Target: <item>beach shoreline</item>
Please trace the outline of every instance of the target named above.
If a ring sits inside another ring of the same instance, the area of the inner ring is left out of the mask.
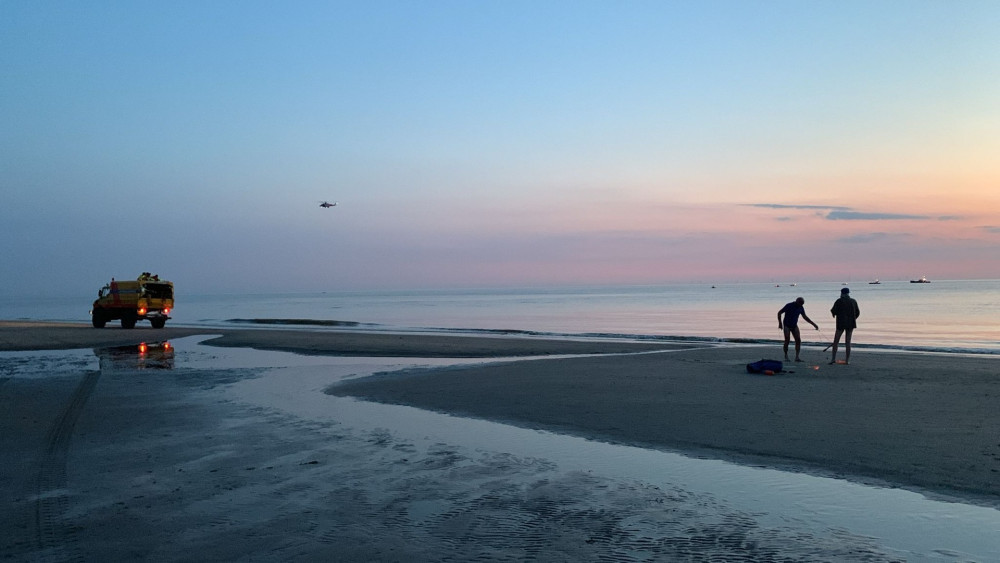
[[[343,382],[326,390],[331,394],[404,405],[605,441],[745,464],[846,479],[876,486],[907,488],[932,496],[958,497],[976,503],[1000,508],[1000,449],[995,401],[1000,394],[996,359],[879,352],[854,356],[851,365],[818,364],[820,350],[803,350],[810,362],[785,364],[787,371],[773,376],[746,374],[745,364],[761,357],[779,357],[768,347],[706,347],[653,354],[541,360],[396,374]]]
[[[702,344],[556,340],[518,337],[393,334],[335,331],[171,327],[164,329],[92,329],[87,325],[0,321],[0,350],[35,350],[109,347],[198,335],[219,335],[203,344],[287,351],[311,355],[350,355],[364,357],[453,357],[498,359],[481,365],[424,370],[351,380],[329,388],[326,393],[419,408],[607,441],[775,468],[800,471],[960,498],[979,504],[1000,507],[1000,443],[995,402],[1000,395],[997,358],[891,352],[855,351],[851,365],[827,366],[819,349],[804,348],[805,364],[786,364],[786,372],[773,376],[747,374],[743,365],[763,357],[780,358],[780,349],[773,346],[719,346]],[[520,356],[531,360],[509,361]]]

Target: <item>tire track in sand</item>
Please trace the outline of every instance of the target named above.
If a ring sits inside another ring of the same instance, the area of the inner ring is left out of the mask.
[[[67,453],[76,422],[100,377],[100,370],[89,373],[82,379],[46,436],[45,451],[40,460],[37,478],[34,526],[34,537],[39,561],[49,562],[84,561],[75,544],[76,538],[72,527],[63,520],[68,504],[68,492],[66,488],[66,467]]]

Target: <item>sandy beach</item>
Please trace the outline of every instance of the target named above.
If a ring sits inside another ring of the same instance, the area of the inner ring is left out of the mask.
[[[851,365],[827,366],[819,349],[804,349],[802,364],[786,364],[787,372],[771,376],[746,374],[745,363],[781,353],[776,347],[550,340],[535,338],[190,328],[96,330],[84,325],[5,322],[0,323],[0,351],[92,349],[211,334],[207,348],[236,353],[242,348],[361,358],[502,358],[583,355],[396,371],[319,386],[314,396],[348,396],[618,443],[903,488],[993,507],[1000,507],[1000,416],[995,409],[1000,390],[997,358],[855,350]],[[4,557],[57,560],[157,559],[195,560],[294,560],[334,554],[341,560],[436,560],[438,555],[370,523],[414,516],[431,501],[418,495],[427,482],[391,475],[399,464],[455,480],[455,452],[400,443],[381,430],[359,441],[330,424],[293,419],[270,408],[249,407],[223,393],[237,381],[252,385],[261,375],[247,368],[192,372],[177,368],[167,377],[153,370],[98,371],[55,365],[50,377],[19,377],[22,367],[12,358],[0,374],[0,445],[5,459],[2,527],[13,531],[1,546]],[[579,538],[580,522],[550,523],[545,546],[500,546],[492,558],[454,539],[472,533],[453,518],[439,518],[433,531],[462,558],[575,560],[592,558],[613,541],[594,530]],[[510,471],[511,459],[468,460],[479,471]],[[682,542],[658,547],[689,558],[699,548]],[[357,482],[379,480],[378,492],[359,497]],[[522,460],[515,465],[527,475],[546,470]],[[289,403],[316,399],[292,396]],[[636,510],[631,500],[621,514]],[[392,463],[378,462],[392,453]]]
[[[528,356],[623,353],[672,349],[682,346],[676,344],[603,341],[546,340],[537,338],[373,333],[355,332],[314,332],[306,330],[227,329],[176,327],[155,329],[145,326],[124,330],[112,327],[98,331],[84,324],[6,321],[0,321],[0,351],[87,348],[136,344],[145,341],[174,339],[197,334],[220,335],[210,345],[287,351],[303,354],[381,357],[427,357],[486,358]]]
[[[700,348],[656,354],[549,360],[444,370],[418,375],[394,375],[366,381],[349,382],[331,389],[331,393],[402,404],[626,444],[682,451],[691,454],[780,468],[807,470],[862,481],[973,496],[1000,506],[1000,418],[995,405],[1000,396],[1000,362],[995,358],[951,357],[921,354],[855,352],[853,365],[826,365],[818,351],[802,354],[813,362],[785,364],[787,372],[771,376],[746,374],[745,363],[764,357],[775,358],[774,349],[755,347]]]

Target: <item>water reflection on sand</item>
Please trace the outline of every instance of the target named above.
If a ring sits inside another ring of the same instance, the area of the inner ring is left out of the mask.
[[[774,555],[834,560],[897,558],[908,560],[1000,560],[1000,510],[961,503],[932,500],[914,492],[867,486],[847,481],[687,457],[671,453],[609,444],[489,422],[453,417],[406,407],[370,403],[323,394],[323,389],[340,379],[411,367],[479,363],[483,360],[464,360],[307,357],[255,351],[267,365],[279,365],[260,378],[239,382],[226,391],[238,400],[278,409],[309,420],[333,420],[356,433],[407,446],[399,448],[403,459],[411,449],[445,449],[466,460],[480,460],[479,471],[491,471],[481,460],[497,455],[508,461],[494,468],[497,478],[530,487],[533,482],[558,482],[570,498],[588,498],[596,511],[651,504],[657,509],[632,513],[633,533],[654,545],[656,538],[674,534],[713,535],[718,556],[725,560],[726,550],[747,548],[721,539],[729,534],[785,551]],[[430,515],[450,513],[442,503],[419,502],[410,509]],[[510,473],[508,465],[514,458],[525,466],[523,474]],[[454,479],[448,485],[455,489],[475,485]],[[612,495],[594,495],[594,488],[617,491]],[[670,500],[669,517],[663,509],[664,496]],[[636,542],[630,547],[642,553],[644,542]],[[218,355],[239,355],[244,351],[227,351]],[[798,545],[806,537],[810,548]]]
[[[205,336],[172,340],[171,354],[125,350],[3,353],[5,377],[72,377],[84,370],[136,370],[148,368],[147,359],[169,359],[169,370],[155,375],[193,380],[224,370],[246,370],[247,374],[200,391],[247,408],[244,416],[258,416],[293,440],[296,432],[329,432],[320,452],[303,452],[295,467],[310,467],[309,478],[293,485],[297,493],[289,496],[286,481],[270,497],[261,490],[246,492],[246,513],[228,515],[229,522],[287,509],[310,520],[311,537],[292,540],[287,549],[314,555],[366,541],[401,546],[409,560],[641,560],[1000,561],[1000,510],[931,499],[913,492],[866,486],[845,481],[687,457],[671,453],[621,446],[392,405],[375,404],[325,394],[323,390],[340,380],[385,371],[433,366],[482,363],[478,360],[324,357],[199,345]],[[209,515],[232,509],[221,505],[199,507]]]

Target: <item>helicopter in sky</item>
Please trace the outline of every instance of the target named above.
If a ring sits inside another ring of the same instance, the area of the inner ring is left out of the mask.
[[[323,208],[328,208],[332,207],[337,206],[337,202],[330,203],[326,201],[322,201],[319,206]]]

